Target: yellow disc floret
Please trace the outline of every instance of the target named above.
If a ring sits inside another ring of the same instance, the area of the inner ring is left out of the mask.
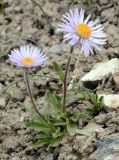
[[[34,63],[33,59],[29,57],[25,57],[22,59],[22,63],[25,65],[30,65]]]
[[[89,38],[91,34],[91,30],[90,27],[83,23],[81,24],[76,25],[75,29],[77,34],[82,38],[87,39],[85,38]]]

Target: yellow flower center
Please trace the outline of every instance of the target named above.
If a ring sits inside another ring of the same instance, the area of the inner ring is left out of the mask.
[[[25,65],[30,65],[34,63],[33,59],[28,57],[26,57],[22,59],[22,63]]]
[[[76,25],[75,29],[77,34],[82,38],[86,38],[85,39],[90,37],[91,33],[91,31],[90,27],[83,23],[81,24]]]

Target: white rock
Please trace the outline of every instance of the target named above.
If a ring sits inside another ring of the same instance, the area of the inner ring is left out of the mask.
[[[93,81],[102,80],[104,78],[109,77],[110,74],[113,75],[116,73],[119,73],[119,59],[115,58],[113,59],[112,59],[106,62],[102,62],[95,65],[89,73],[88,73],[83,77],[82,77],[81,81],[85,82],[88,81]]]
[[[97,96],[100,96],[98,97],[103,96],[104,98],[104,105],[106,110],[109,111],[117,110],[118,107],[119,109],[119,94],[112,94],[104,95],[106,94],[101,94]]]

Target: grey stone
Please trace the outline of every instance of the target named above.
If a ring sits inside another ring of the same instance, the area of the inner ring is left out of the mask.
[[[53,160],[53,154],[49,154],[43,159],[46,160]]]
[[[100,132],[104,129],[101,127],[102,126],[95,123],[92,121],[85,127],[85,128],[81,130],[77,129],[76,133],[83,135],[92,136],[92,134],[96,134],[95,133],[100,131]]]
[[[97,142],[97,150],[90,156],[90,160],[119,160],[119,133],[115,133],[115,134],[110,135],[103,139]]]

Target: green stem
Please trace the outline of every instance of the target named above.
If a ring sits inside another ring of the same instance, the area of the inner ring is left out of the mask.
[[[27,70],[26,72],[25,70],[24,75],[24,79],[27,89],[29,95],[33,106],[36,112],[41,118],[45,123],[46,121],[46,123],[49,127],[50,129],[51,127],[51,130],[55,131],[55,128],[50,124],[48,122],[42,115],[38,110],[35,104],[33,96],[31,90],[29,82]]]
[[[70,64],[71,58],[71,54],[73,51],[73,47],[71,47],[70,52],[67,63],[65,70],[64,80],[63,87],[63,109],[64,113],[66,109],[66,104],[67,90],[67,78]]]

